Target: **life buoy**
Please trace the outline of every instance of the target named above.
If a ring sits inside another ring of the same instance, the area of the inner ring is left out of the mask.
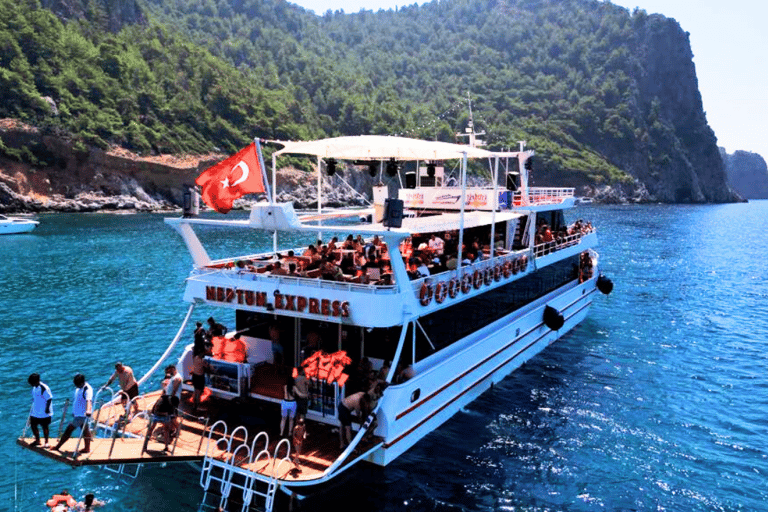
[[[483,273],[479,270],[475,270],[473,274],[473,284],[475,289],[479,289],[482,286],[483,282]]]
[[[494,272],[492,267],[489,267],[485,269],[484,274],[484,282],[486,286],[488,286],[493,282],[493,278]]]
[[[464,274],[462,278],[461,284],[461,288],[462,292],[466,294],[467,293],[471,290],[472,286],[472,276],[469,274]]]
[[[502,269],[504,278],[509,278],[512,272],[512,263],[509,261],[505,261],[505,262]]]
[[[454,298],[458,295],[460,288],[458,279],[454,277],[454,278],[450,279],[449,283],[448,284],[448,294],[450,298]]]
[[[494,280],[497,282],[501,280],[502,274],[502,265],[498,263],[494,266],[493,270]]]
[[[439,304],[443,303],[446,298],[448,294],[448,285],[443,281],[441,281],[436,284],[434,291],[435,301]]]
[[[52,496],[46,503],[47,507],[53,508],[62,503],[66,504],[67,507],[72,508],[76,506],[77,502],[71,495],[67,494],[58,494]]]
[[[420,293],[420,302],[422,306],[426,306],[430,304],[432,299],[433,293],[432,286],[424,282],[421,288]]]

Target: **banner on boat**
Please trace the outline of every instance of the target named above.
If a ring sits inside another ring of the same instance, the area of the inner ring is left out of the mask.
[[[448,188],[431,188],[425,187],[417,189],[400,189],[399,198],[403,200],[405,208],[434,208],[444,210],[461,210],[461,190]],[[465,204],[466,208],[481,210],[492,210],[497,204],[504,209],[510,208],[510,195],[508,191],[497,191],[498,199],[494,199],[494,191],[486,189],[466,189]]]
[[[350,316],[350,305],[348,301],[331,300],[326,298],[318,298],[295,295],[283,294],[277,291],[273,293],[273,302],[268,302],[268,292],[259,292],[248,290],[211,286],[206,286],[206,300],[210,301],[243,304],[250,306],[265,307],[272,306],[276,310],[303,312],[325,316],[340,317],[345,318]]]
[[[250,193],[265,193],[264,173],[261,163],[260,147],[258,143],[254,142],[234,155],[207,169],[196,178],[196,184],[202,187],[202,198],[209,207],[221,213],[227,213],[231,210],[234,200]]]

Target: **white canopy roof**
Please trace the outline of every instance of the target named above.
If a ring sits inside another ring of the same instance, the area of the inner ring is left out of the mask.
[[[297,154],[314,155],[325,159],[332,158],[343,160],[384,160],[392,158],[399,160],[438,160],[461,159],[466,152],[467,158],[487,158],[493,156],[493,152],[470,146],[434,141],[427,141],[401,137],[373,135],[362,135],[331,138],[312,141],[280,141],[286,146],[275,153],[276,155],[289,154]]]

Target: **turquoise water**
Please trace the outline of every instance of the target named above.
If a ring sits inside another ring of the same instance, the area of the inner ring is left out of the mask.
[[[331,493],[301,503],[301,509],[407,510],[592,511],[602,510],[735,511],[768,510],[768,231],[768,202],[712,206],[586,206],[577,215],[593,221],[599,231],[603,269],[616,283],[613,295],[597,297],[586,321],[385,469],[366,468]],[[143,375],[173,338],[188,307],[180,300],[191,260],[180,238],[156,215],[46,215],[33,234],[0,237],[0,294],[2,361],[0,414],[6,429],[0,471],[0,510],[43,511],[46,498],[65,487],[78,497],[89,491],[108,501],[105,511],[195,511],[202,496],[196,471],[184,463],[147,469],[130,485],[99,469],[71,469],[17,448],[13,440],[21,432],[29,407],[28,373],[38,371],[56,394],[55,416],[71,390],[71,376],[81,370],[95,387],[104,383],[118,357]],[[269,246],[269,237],[255,235],[245,240],[232,240],[213,230],[204,236],[216,245],[215,257],[244,242],[251,253]],[[195,318],[203,320],[212,310],[197,310]]]

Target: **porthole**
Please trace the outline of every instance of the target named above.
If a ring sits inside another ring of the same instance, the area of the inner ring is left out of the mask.
[[[410,400],[411,402],[412,403],[419,399],[420,395],[420,389],[417,389],[412,392]]]

